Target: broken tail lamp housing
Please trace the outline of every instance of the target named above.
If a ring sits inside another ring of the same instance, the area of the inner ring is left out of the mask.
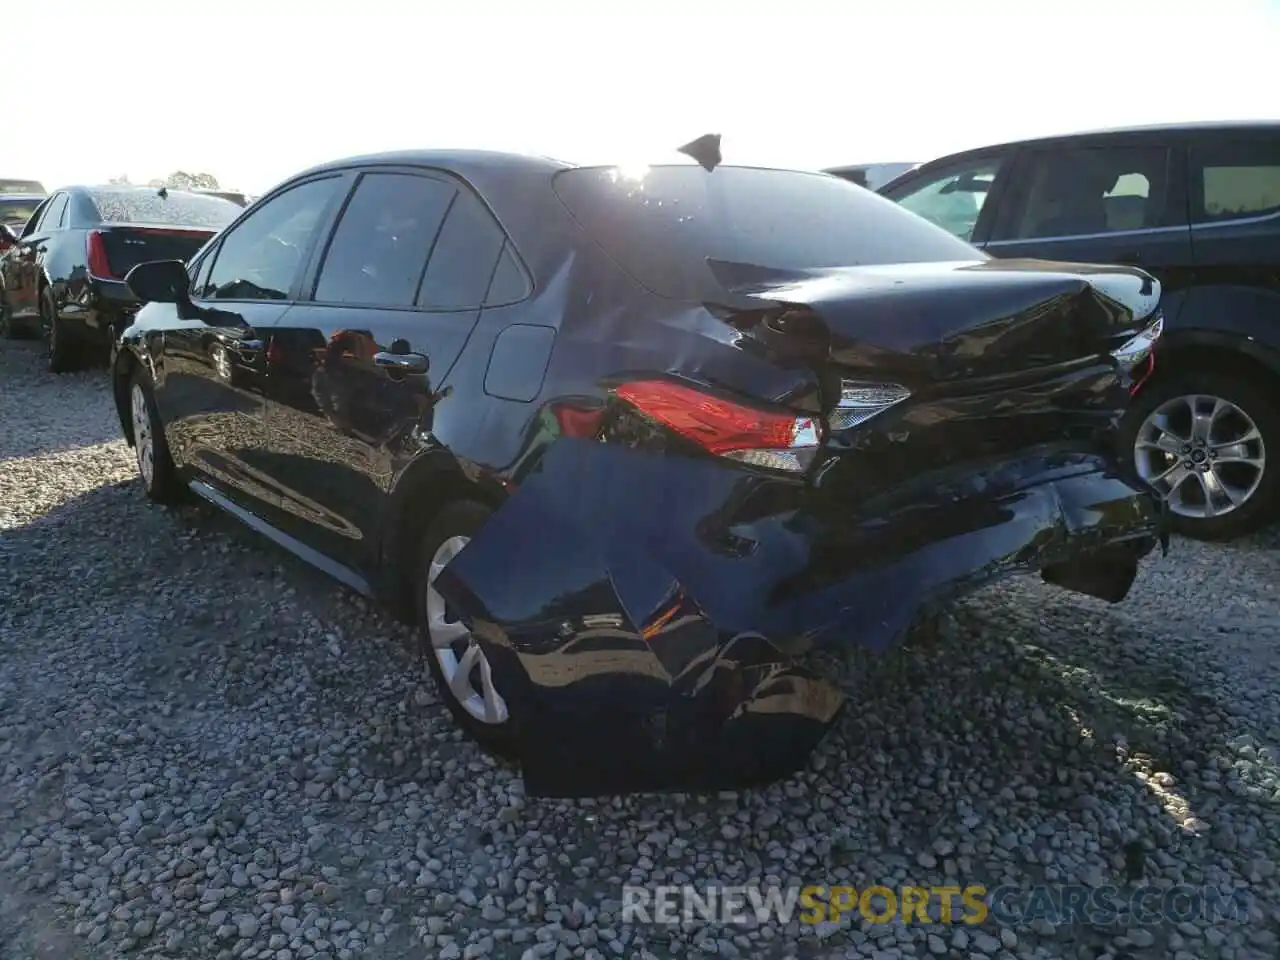
[[[648,380],[625,383],[616,388],[615,395],[645,416],[697,445],[711,454],[752,466],[794,474],[806,471],[814,461],[823,439],[823,431],[816,417],[788,412],[764,410],[707,393],[694,387],[663,380]],[[871,384],[866,386],[893,391],[891,402],[881,402],[876,407],[874,395],[856,390],[843,397],[837,409],[841,424],[850,419],[860,423],[905,398],[906,390],[882,384]]]
[[[910,397],[910,390],[898,384],[848,380],[842,380],[841,395],[836,407],[828,417],[828,425],[833,432],[853,429]]]
[[[1111,353],[1112,359],[1134,379],[1129,389],[1131,394],[1135,393],[1150,377],[1154,371],[1155,353],[1156,347],[1163,333],[1164,318],[1162,313],[1158,313],[1154,320],[1145,328]]]

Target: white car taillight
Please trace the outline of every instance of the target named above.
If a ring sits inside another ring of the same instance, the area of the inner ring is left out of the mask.
[[[898,384],[843,380],[840,401],[827,419],[831,431],[847,430],[859,425],[910,397],[910,390]]]

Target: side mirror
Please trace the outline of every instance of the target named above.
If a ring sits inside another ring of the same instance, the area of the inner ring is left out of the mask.
[[[0,250],[6,249],[18,242],[19,238],[18,232],[8,224],[0,223]]]
[[[131,268],[125,278],[125,283],[132,294],[141,302],[183,303],[189,301],[190,283],[186,265],[181,260],[164,260],[141,263]]]

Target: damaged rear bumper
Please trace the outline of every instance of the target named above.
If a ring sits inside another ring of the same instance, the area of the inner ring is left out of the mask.
[[[1164,538],[1161,505],[1098,455],[1045,450],[978,467],[854,510],[802,484],[761,478],[719,462],[677,458],[566,438],[555,443],[541,464],[442,574],[437,586],[476,631],[516,725],[527,790],[534,795],[573,796],[644,790],[732,789],[774,780],[801,767],[838,712],[844,694],[800,665],[814,649],[852,643],[883,651],[927,609],[1010,573],[1039,570],[1047,581],[1116,602],[1126,596],[1142,557]]]

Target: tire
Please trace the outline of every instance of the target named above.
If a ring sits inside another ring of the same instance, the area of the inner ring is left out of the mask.
[[[157,410],[150,378],[142,367],[136,367],[130,380],[129,409],[133,430],[135,459],[144,493],[152,501],[165,504],[179,503],[183,492]]]
[[[429,525],[420,543],[413,585],[419,651],[426,664],[442,697],[458,725],[486,750],[509,761],[517,758],[513,723],[504,703],[498,695],[499,709],[491,714],[494,720],[481,719],[485,699],[477,692],[464,701],[450,688],[448,670],[450,658],[455,666],[466,657],[475,658],[475,665],[469,673],[469,689],[479,691],[488,672],[488,664],[478,645],[430,586],[435,574],[434,565],[442,561],[446,564],[451,554],[479,531],[492,513],[487,507],[472,501],[456,501],[445,506]],[[455,633],[452,644],[446,645],[445,638]],[[452,631],[443,632],[441,626],[452,627]]]
[[[1154,484],[1169,503],[1172,528],[1181,534],[1205,541],[1225,541],[1252,533],[1275,516],[1280,479],[1280,389],[1255,378],[1209,370],[1176,370],[1157,378],[1140,393],[1121,424],[1121,454],[1131,458],[1140,476]],[[1191,398],[1201,414],[1214,412],[1208,444],[1190,437]],[[1204,510],[1207,489],[1231,492],[1231,498],[1213,497],[1218,507],[1211,513]],[[1170,490],[1168,475],[1159,479],[1160,471],[1179,469],[1186,480]],[[1251,424],[1258,439],[1235,443],[1223,442],[1245,438]],[[1156,439],[1174,448],[1169,454],[1153,445]],[[1206,487],[1202,478],[1217,477]],[[1180,439],[1175,448],[1171,442],[1174,435]]]
[[[51,289],[47,286],[41,290],[39,306],[41,327],[46,333],[48,365],[49,372],[59,374],[76,371],[82,367],[83,363],[79,344],[66,333],[65,326],[58,320],[56,306]]]

